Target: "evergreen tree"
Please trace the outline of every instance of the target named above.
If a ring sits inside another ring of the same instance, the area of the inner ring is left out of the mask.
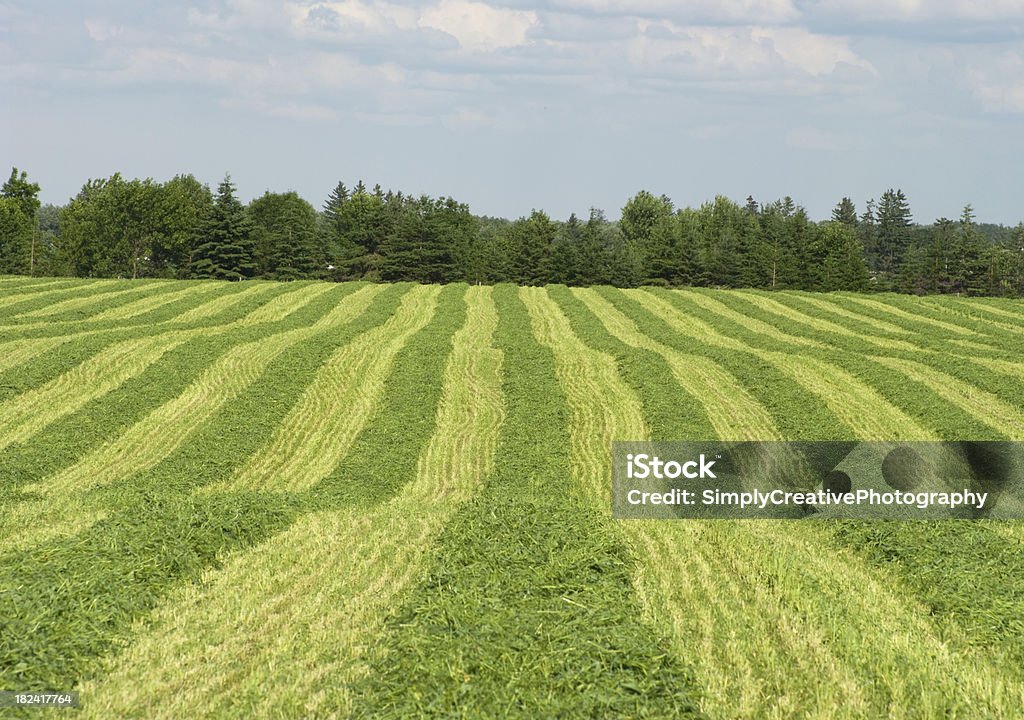
[[[902,190],[895,190],[890,188],[882,196],[878,209],[878,234],[879,268],[881,272],[890,274],[894,272],[902,254],[909,244],[911,222],[912,218],[908,201]]]
[[[861,216],[858,228],[861,244],[869,271],[877,273],[879,269],[879,261],[878,240],[876,216],[876,204],[874,199],[869,199],[866,203],[864,212]]]
[[[600,284],[607,284],[611,282],[610,271],[609,239],[613,232],[601,209],[591,208],[587,222],[580,229],[579,249],[577,254],[578,270],[578,284],[586,286]]]
[[[832,220],[843,224],[851,228],[855,228],[858,224],[855,206],[852,200],[848,197],[843,197],[842,199],[832,211]]]
[[[235,196],[235,189],[229,174],[220,184],[208,219],[201,233],[198,245],[193,254],[193,275],[198,278],[206,278],[239,280],[252,277],[256,274],[254,239],[254,228],[244,208]]]
[[[824,255],[819,289],[826,291],[843,290],[862,290],[866,288],[868,280],[868,274],[859,239],[854,231],[846,222],[833,221],[824,224],[820,231],[820,240]]]
[[[671,201],[663,195],[658,197],[646,191],[641,191],[627,201],[622,210],[620,228],[625,242],[632,247],[632,251],[640,260],[640,266],[643,281],[664,284],[675,281],[680,271],[676,258],[675,235],[671,218],[673,210]]]
[[[579,269],[579,254],[582,238],[582,225],[573,212],[567,221],[558,227],[552,252],[552,269],[551,276],[553,282],[570,285],[582,285]]]
[[[292,191],[285,193],[267,193],[250,203],[249,214],[254,226],[254,242],[257,265],[261,275],[275,279],[288,280],[320,277],[327,263],[321,235],[317,234],[317,216],[313,207]]]
[[[953,244],[950,273],[952,281],[952,289],[958,294],[976,295],[985,293],[987,286],[983,264],[984,248],[977,230],[972,206],[968,204],[963,209]]]
[[[548,215],[542,211],[533,210],[529,218],[520,218],[509,229],[509,240],[511,255],[511,277],[514,282],[525,285],[543,285],[551,281],[551,259],[556,230]]]

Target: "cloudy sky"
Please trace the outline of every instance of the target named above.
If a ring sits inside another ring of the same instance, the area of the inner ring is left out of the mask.
[[[470,0],[291,2],[244,0],[144,3],[121,0],[0,0],[0,165],[24,168],[43,185],[43,201],[63,203],[89,178],[113,174],[161,179],[188,171],[212,185],[230,170],[244,200],[269,190],[295,190],[319,207],[338,179],[458,198],[478,213],[514,217],[542,208],[559,218],[597,206],[616,218],[626,198],[641,188],[669,195],[680,205],[696,205],[718,193],[767,201],[789,194],[819,219],[845,194],[862,203],[893,186],[906,191],[918,222],[957,216],[964,203],[973,203],[980,219],[1011,224],[1024,220],[1024,0]]]

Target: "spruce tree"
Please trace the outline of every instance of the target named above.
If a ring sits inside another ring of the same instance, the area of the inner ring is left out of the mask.
[[[226,175],[224,180],[220,183],[209,218],[200,236],[199,244],[193,255],[193,275],[198,278],[241,280],[255,276],[257,267],[254,258],[254,248],[253,227],[244,208],[235,196],[235,188],[231,182],[230,175]]]
[[[908,201],[902,190],[889,189],[882,196],[878,210],[878,235],[879,267],[882,272],[891,273],[895,272],[901,256],[909,244],[912,218]]]
[[[857,216],[855,206],[852,200],[848,197],[843,197],[842,199],[832,211],[832,220],[843,224],[854,229],[857,225]]]

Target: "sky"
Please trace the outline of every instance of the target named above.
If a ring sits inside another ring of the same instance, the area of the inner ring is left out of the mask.
[[[338,180],[459,199],[477,214],[515,218],[542,208],[558,220],[601,207],[614,220],[629,197],[641,189],[670,196],[678,207],[699,205],[718,194],[767,202],[789,195],[816,219],[826,219],[839,198],[851,196],[859,209],[891,187],[905,191],[917,223],[957,216],[971,202],[979,220],[1015,225],[1024,219],[1024,0],[471,0],[292,2],[229,0],[164,3],[117,0],[0,0],[0,169],[16,166],[42,185],[41,200],[63,205],[87,180],[113,174],[162,180],[188,172],[214,187],[229,171],[243,201],[270,191],[294,190],[319,208]]]

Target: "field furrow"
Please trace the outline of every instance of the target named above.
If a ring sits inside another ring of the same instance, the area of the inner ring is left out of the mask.
[[[186,298],[200,298],[221,288],[218,283],[210,282],[200,284],[183,282],[178,290],[172,290],[171,287],[179,287],[179,285],[169,286],[158,294],[142,298],[101,312],[89,317],[89,321],[99,322],[111,320],[128,320],[147,313]]]
[[[121,301],[136,295],[161,294],[165,284],[158,281],[144,282],[102,292],[91,292],[79,297],[75,297],[39,308],[20,313],[18,317],[31,319],[56,316],[74,312],[88,315],[101,309],[113,300]],[[106,281],[111,284],[124,285],[115,281]]]
[[[919,362],[896,358],[872,356],[871,360],[926,386],[938,395],[959,406],[1004,437],[1015,440],[1024,439],[1024,413],[992,394]]]
[[[255,455],[226,482],[206,488],[211,492],[247,489],[274,492],[295,492],[307,489],[328,475],[346,454],[359,433],[375,412],[395,357],[411,336],[424,327],[432,317],[440,288],[436,286],[418,286],[406,293],[398,310],[384,325],[365,333],[337,351],[324,363],[309,387],[279,428],[272,441]]]
[[[6,520],[7,532],[14,532],[0,540],[0,549],[13,549],[57,535],[77,531],[95,521],[96,516],[82,518],[77,496],[91,488],[112,484],[155,465],[168,456],[221,407],[255,381],[271,361],[286,349],[319,333],[349,322],[363,312],[382,290],[382,286],[366,286],[348,295],[334,308],[310,326],[280,332],[258,340],[234,346],[218,359],[177,398],[159,407],[112,442],[94,451],[72,466],[54,476],[26,486],[25,491],[42,495],[42,499],[19,504]]]
[[[924,325],[956,335],[976,335],[974,331],[961,326],[932,318],[917,312],[909,312],[898,307],[893,304],[865,297],[856,297],[852,295],[843,295],[844,301],[859,306],[872,309],[882,314],[903,320],[914,325]]]
[[[328,716],[350,711],[349,687],[365,670],[363,658],[371,651],[390,606],[423,571],[432,542],[458,507],[475,493],[491,469],[502,416],[500,389],[501,355],[491,345],[497,318],[489,287],[467,290],[467,323],[454,337],[434,436],[421,457],[415,479],[392,500],[366,511],[322,511],[303,516],[290,529],[251,551],[237,556],[159,611],[152,624],[112,666],[109,673],[84,689],[98,700],[86,711],[93,717],[179,717],[186,713],[221,717],[286,716]],[[265,691],[271,677],[275,688],[273,695]]]
[[[728,440],[742,439],[751,434],[762,439],[775,439],[777,434],[769,414],[745,391],[737,379],[719,367],[714,361],[696,354],[685,354],[664,345],[641,333],[631,319],[627,317],[595,291],[589,289],[573,291],[616,338],[629,345],[647,348],[661,355],[672,369],[679,386],[692,396],[706,398],[705,409],[717,437]],[[706,388],[730,388],[729,392],[707,393]],[[725,341],[715,342],[717,333],[711,336],[711,342],[725,346]],[[714,333],[709,326],[708,331]]]
[[[837,635],[835,628],[820,627],[821,616],[780,601],[779,591],[766,593],[763,581],[782,562],[791,563],[794,578],[821,556],[817,548],[828,539],[809,526],[794,531],[809,534],[808,539],[789,543],[789,557],[762,554],[765,536],[786,542],[789,526],[769,523],[754,528],[742,523],[706,523],[683,521],[672,523],[627,523],[643,564],[640,592],[650,603],[655,618],[675,628],[678,651],[694,664],[705,693],[704,708],[715,717],[875,717],[897,699],[905,707],[954,712],[964,698],[1008,718],[1021,689],[1001,676],[974,670],[978,658],[953,655],[930,626],[880,581],[861,586],[877,571],[852,559],[849,564],[822,564],[814,583],[832,583],[854,574],[836,600],[858,609],[862,635]],[[575,474],[602,497],[607,490],[609,466],[608,448],[611,439],[641,439],[647,436],[638,401],[617,376],[613,358],[595,352],[577,340],[557,307],[537,290],[523,290],[539,340],[555,352],[560,376],[573,412],[573,454]],[[694,608],[718,608],[723,601],[723,585],[730,579],[693,576],[693,552],[711,552],[707,562],[718,564],[723,550],[748,579],[734,611],[702,624]],[[702,527],[726,529],[750,545],[732,555],[732,548],[694,536]],[[747,627],[768,616],[774,634],[767,639],[754,633],[732,634],[734,628]],[[790,656],[795,644],[821,658],[836,657],[828,662],[802,662]],[[913,673],[895,673],[881,686],[876,667],[881,657],[885,668],[912,667]],[[865,589],[889,597],[880,606],[857,599]],[[696,591],[703,581],[705,590],[688,603],[679,593]],[[906,623],[915,623],[902,637],[896,630]],[[966,689],[946,678],[954,676],[966,680]],[[756,643],[771,641],[772,649],[757,648]],[[769,662],[773,652],[786,661],[782,663]],[[912,634],[918,644],[912,648],[905,640]],[[864,655],[861,642],[871,647],[873,654]],[[858,685],[851,689],[851,675]]]

